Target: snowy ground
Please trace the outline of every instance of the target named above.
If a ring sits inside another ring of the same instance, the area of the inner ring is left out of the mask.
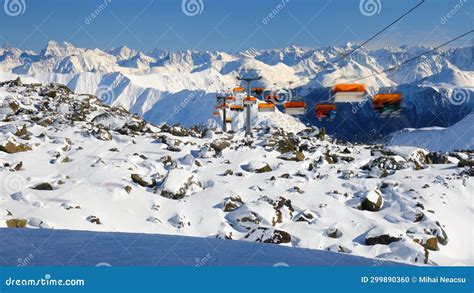
[[[154,127],[120,109],[101,105],[95,97],[77,96],[59,87],[21,86],[5,84],[0,92],[2,106],[0,110],[0,208],[1,226],[24,226],[31,228],[126,232],[191,236],[264,242],[296,247],[336,251],[360,256],[421,264],[458,265],[473,265],[473,207],[472,152],[455,152],[447,154],[436,154],[412,147],[385,147],[378,145],[355,145],[338,143],[319,135],[317,129],[304,130],[297,135],[287,132],[302,130],[301,125],[293,121],[287,131],[264,127],[254,130],[254,138],[248,140],[242,133],[226,134],[196,128],[192,130],[176,127]],[[275,122],[284,128],[286,118],[280,118]]]
[[[474,114],[473,112],[457,123],[447,128],[437,127],[433,127],[417,129],[405,129],[392,134],[389,139],[389,144],[394,145],[400,145],[415,146],[429,149],[435,151],[448,151],[464,149],[474,150]]]
[[[0,229],[0,236],[2,248],[0,255],[0,266],[42,266],[47,265],[70,266],[184,266],[305,266],[399,266],[404,264],[355,256],[334,252],[309,249],[293,248],[268,244],[262,244],[244,241],[231,241],[209,238],[165,235],[122,233],[55,230],[11,229]]]

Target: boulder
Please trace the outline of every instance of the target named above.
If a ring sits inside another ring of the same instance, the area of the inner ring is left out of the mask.
[[[29,146],[28,145],[14,142],[15,141],[8,140],[7,142],[2,145],[0,145],[0,151],[5,152],[9,154],[17,153],[20,152],[24,152],[32,150],[33,149]]]
[[[235,195],[237,196],[232,196],[226,199],[223,204],[224,207],[223,208],[225,212],[229,212],[234,210],[240,207],[243,203],[243,202],[239,195]]]
[[[367,192],[367,193],[364,199],[361,204],[360,209],[368,211],[375,212],[379,211],[383,205],[383,199],[381,191],[378,189],[372,189],[371,191]]]
[[[288,232],[281,230],[276,229],[267,227],[258,227],[250,230],[244,237],[244,239],[257,242],[277,244],[286,243],[291,243],[291,236]]]
[[[156,181],[153,179],[145,179],[142,175],[136,174],[131,174],[131,177],[132,181],[138,184],[143,187],[152,187],[156,185]]]
[[[27,221],[26,219],[9,219],[5,221],[7,222],[6,223],[8,228],[22,228],[26,227]]]
[[[391,243],[396,242],[401,240],[401,237],[392,236],[388,234],[383,234],[381,235],[380,235],[369,237],[366,238],[365,241],[367,245],[377,245],[375,244],[387,245]]]
[[[164,179],[161,189],[160,195],[164,197],[177,200],[177,199],[183,199],[186,195],[190,195],[201,190],[202,188],[202,184],[197,176],[189,171],[184,169],[177,169],[179,168],[170,170]]]
[[[272,170],[272,169],[267,163],[259,161],[250,161],[244,168],[246,171],[256,173],[260,173],[271,172]]]
[[[299,151],[294,151],[296,152],[288,152],[283,154],[277,157],[280,159],[290,161],[304,161],[305,157],[303,153]]]
[[[30,188],[33,189],[38,190],[49,191],[54,190],[53,186],[49,183],[46,182],[42,183],[36,185]]]
[[[220,153],[221,152],[225,149],[229,147],[230,147],[231,143],[227,140],[221,139],[217,139],[213,141],[212,142],[210,146],[210,147],[215,150],[216,153]]]

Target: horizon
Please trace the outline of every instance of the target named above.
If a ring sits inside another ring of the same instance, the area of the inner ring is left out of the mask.
[[[148,52],[154,49],[177,52],[185,50],[239,52],[251,49],[262,50],[282,49],[292,46],[311,49],[332,46],[340,46],[349,42],[360,43],[416,5],[420,1],[373,0],[378,4],[375,11],[361,5],[365,1],[321,0],[316,1],[300,0],[260,1],[256,4],[249,0],[238,1],[196,0],[173,1],[167,0],[137,0],[132,3],[122,0],[84,1],[72,0],[67,2],[55,0],[29,1],[22,0],[24,4],[22,11],[14,12],[3,9],[5,17],[0,18],[0,24],[3,28],[14,27],[14,30],[4,30],[0,32],[0,42],[22,50],[40,51],[49,40],[66,41],[80,48],[98,48],[104,50],[125,46],[137,51]],[[387,47],[419,46],[432,47],[471,29],[474,16],[474,2],[465,0],[426,0],[423,4],[398,23],[383,33],[365,47],[371,49]],[[473,37],[456,41],[452,47],[462,47],[474,45]],[[334,21],[335,17],[344,21]]]
[[[67,41],[59,41],[52,39],[45,43],[42,47],[37,50],[29,49],[24,50],[16,47],[8,43],[3,43],[1,47],[2,49],[9,48],[19,49],[25,52],[33,52],[38,55],[48,46],[50,42],[54,42],[59,45],[68,44],[75,48],[89,50],[93,50],[98,49],[106,53],[109,53],[109,51],[124,47],[137,52],[138,53],[148,54],[155,50],[160,50],[164,52],[176,52],[176,53],[189,51],[194,52],[222,52],[230,54],[236,54],[254,50],[259,51],[267,51],[284,50],[294,48],[301,49],[306,51],[313,50],[317,50],[329,48],[342,48],[350,46],[348,45],[354,46],[358,45],[362,42],[354,42],[349,41],[344,44],[335,44],[323,46],[317,46],[313,47],[305,46],[290,45],[283,47],[266,48],[260,49],[251,47],[235,52],[231,52],[223,50],[198,50],[194,49],[172,50],[167,50],[157,47],[144,51],[138,49],[125,44],[120,45],[115,47],[103,48],[96,47],[90,48],[83,47]],[[420,48],[424,48],[429,49],[435,46],[415,45],[411,45],[403,44],[398,46],[386,46],[374,48],[364,46],[362,49],[369,51],[374,51],[382,49]],[[451,49],[471,47],[474,47],[474,42],[472,43],[446,46],[437,50],[441,51],[446,51]]]

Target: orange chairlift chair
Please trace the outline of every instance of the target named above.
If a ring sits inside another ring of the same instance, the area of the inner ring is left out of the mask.
[[[361,84],[336,84],[332,89],[332,94],[334,102],[338,103],[342,103],[361,102],[366,98],[367,92],[365,85]]]
[[[315,110],[316,118],[320,121],[324,120],[328,120],[330,121],[334,119],[336,115],[336,104],[332,103],[321,103],[316,105]]]

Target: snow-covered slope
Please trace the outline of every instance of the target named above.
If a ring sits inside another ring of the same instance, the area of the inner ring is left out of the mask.
[[[47,230],[25,229],[12,234],[9,230],[0,228],[0,236],[2,240],[2,250],[0,250],[0,266],[7,266],[152,266],[279,266],[392,266],[405,266],[406,264],[383,260],[366,258],[335,252],[319,250],[297,248],[240,241],[230,241],[219,239],[184,236],[110,232],[98,232],[62,230]],[[47,241],[49,245],[42,245]]]
[[[388,139],[388,143],[391,145],[401,145],[414,146],[428,149],[434,151],[439,151],[466,150],[474,150],[474,113],[471,113],[459,122],[447,128],[435,127],[415,129],[405,129],[391,135]]]
[[[314,128],[305,129],[294,135],[303,126],[296,123],[281,123],[292,128],[280,129],[262,124],[254,129],[254,138],[245,137],[241,131],[225,134],[216,129],[197,127],[191,129],[164,125],[157,127],[149,124],[120,107],[105,106],[94,96],[73,94],[64,86],[22,85],[18,81],[4,83],[0,89],[0,201],[0,227],[16,227],[168,234],[252,241],[339,252],[372,258],[388,259],[417,264],[474,265],[471,222],[472,217],[473,163],[472,152],[432,153],[412,147],[384,147],[380,145],[355,145],[333,141]]]

